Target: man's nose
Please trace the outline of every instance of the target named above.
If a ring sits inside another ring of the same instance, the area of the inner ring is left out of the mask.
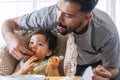
[[[64,16],[62,11],[57,11],[57,22],[63,23],[64,21]]]

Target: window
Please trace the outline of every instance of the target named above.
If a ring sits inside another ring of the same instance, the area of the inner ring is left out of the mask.
[[[58,0],[0,0],[0,11],[1,9],[0,14],[0,27],[3,21],[9,18],[11,18],[22,15],[28,13],[32,12],[33,11],[41,8],[47,6],[49,6],[56,3]],[[120,12],[120,8],[119,10],[120,6],[120,0],[99,0],[99,2],[97,6],[96,7],[106,12],[111,16],[113,20],[116,24],[119,32],[120,34],[120,22],[119,24],[120,20],[120,14],[119,16]],[[4,43],[5,43],[0,33],[0,40],[1,38],[0,43],[0,45]]]
[[[118,29],[119,34],[120,36],[120,26],[119,28],[120,24],[120,8],[119,10],[120,6],[120,0],[99,0],[99,2],[97,6],[96,7],[104,11],[109,14],[109,15],[115,23]]]
[[[2,25],[3,21],[9,18],[11,18],[22,15],[28,13],[29,13],[35,10],[42,8],[46,6],[49,6],[56,3],[58,1],[56,0],[0,0],[0,11],[1,9],[0,16],[0,27]],[[3,39],[1,34],[0,33],[0,37],[1,41],[0,39],[0,45],[4,44],[5,43]]]

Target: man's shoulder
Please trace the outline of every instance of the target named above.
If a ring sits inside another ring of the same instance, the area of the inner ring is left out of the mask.
[[[105,31],[110,32],[111,33],[112,32],[112,33],[115,33],[117,31],[117,29],[111,17],[105,12],[101,10],[98,9],[95,9],[93,10],[93,16],[91,20],[91,22],[94,22],[94,24],[92,26],[93,26],[98,29],[98,28],[103,30],[103,27]],[[94,25],[95,25],[95,26]]]
[[[43,12],[45,15],[46,12],[50,14],[57,12],[56,11],[56,4],[46,7],[43,8],[38,10],[39,13]]]
[[[56,21],[56,15],[57,17],[56,10],[56,4],[54,5],[52,5],[48,7],[46,7],[37,11],[36,13],[37,15],[36,16],[38,21],[38,25],[39,24],[43,26],[49,26],[54,22]]]
[[[105,22],[106,20],[109,21],[111,20],[110,16],[105,12],[96,8],[95,8],[92,13],[93,13],[92,21],[93,19],[94,21],[97,20],[95,21]]]

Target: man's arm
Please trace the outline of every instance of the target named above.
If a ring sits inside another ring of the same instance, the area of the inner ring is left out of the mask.
[[[4,22],[2,26],[2,31],[1,29],[3,37],[8,44],[10,40],[11,39],[15,37],[14,30],[18,30],[19,28],[17,24],[17,22],[18,18],[13,18],[15,19],[9,19]]]
[[[9,51],[13,57],[14,57],[18,60],[20,60],[24,58],[28,58],[29,57],[23,54],[31,55],[34,54],[32,52],[28,50],[26,45],[25,42],[14,33],[14,30],[19,30],[20,29],[18,25],[17,26],[17,22],[19,18],[12,18],[14,19],[9,19],[4,22],[2,26],[2,33],[3,37],[5,40],[8,46],[9,50]]]
[[[110,67],[105,68],[101,65],[98,65],[94,70],[93,68],[94,77],[93,75],[93,80],[94,80],[98,79],[99,80],[99,79],[103,80],[106,79],[104,80],[109,80],[115,78],[117,76],[118,72],[118,70]],[[103,77],[104,79],[102,79]]]

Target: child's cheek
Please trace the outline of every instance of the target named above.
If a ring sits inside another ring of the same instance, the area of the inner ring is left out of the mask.
[[[37,49],[36,54],[37,57],[39,58],[43,56],[43,55],[41,50]]]

